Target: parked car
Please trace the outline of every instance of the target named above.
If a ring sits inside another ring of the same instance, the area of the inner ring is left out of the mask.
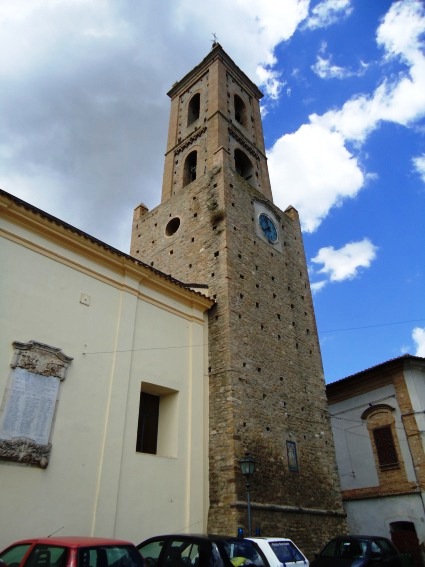
[[[281,567],[283,563],[287,567],[309,567],[309,562],[305,555],[301,551],[294,543],[294,542],[287,538],[265,537],[258,537],[254,538],[246,538],[255,542],[263,552],[267,559],[270,566],[273,567]]]
[[[330,541],[311,563],[311,567],[365,567],[379,564],[380,567],[402,567],[402,561],[398,551],[389,539],[378,536],[338,536]]]
[[[15,542],[0,553],[0,563],[2,560],[7,567],[133,567],[144,567],[143,560],[136,548],[132,543],[123,540],[89,537],[70,537],[31,538]]]
[[[270,567],[265,555],[256,542],[251,540],[233,537],[219,536],[185,535],[164,535],[150,538],[136,546],[144,558],[146,567],[239,567],[243,565],[254,565],[258,567]]]

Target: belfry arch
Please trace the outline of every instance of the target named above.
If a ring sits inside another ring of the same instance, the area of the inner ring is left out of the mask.
[[[236,172],[252,185],[255,186],[255,182],[254,180],[255,176],[253,164],[246,154],[241,150],[237,148],[234,152],[234,165]]]
[[[186,158],[184,163],[183,176],[183,187],[194,181],[196,179],[197,161],[197,151],[195,150],[191,152]]]
[[[240,124],[245,127],[246,127],[247,123],[247,115],[246,106],[244,102],[240,96],[236,94],[234,96],[234,108],[235,120]]]
[[[188,127],[190,125],[198,119],[200,115],[200,95],[201,94],[197,93],[190,99],[188,106],[188,114],[187,123]]]

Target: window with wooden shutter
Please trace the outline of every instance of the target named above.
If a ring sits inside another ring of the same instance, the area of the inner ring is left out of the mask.
[[[391,428],[391,426],[386,426],[382,427],[376,428],[373,431],[373,435],[379,463],[381,469],[392,468],[398,466],[399,462],[395,445]]]

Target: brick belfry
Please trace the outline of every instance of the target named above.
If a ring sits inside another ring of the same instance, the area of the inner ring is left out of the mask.
[[[292,206],[281,212],[273,203],[263,136],[259,101],[263,95],[218,44],[214,43],[209,55],[170,90],[171,108],[161,204],[151,211],[142,205],[135,209],[130,254],[187,284],[208,284],[208,293],[217,301],[209,314],[209,461],[210,505],[207,530],[211,533],[236,533],[238,526],[247,526],[245,481],[240,472],[239,460],[248,451],[256,460],[256,471],[251,483],[252,521],[253,530],[260,526],[262,535],[283,535],[293,538],[308,551],[317,551],[326,538],[346,529],[327,407],[321,357],[298,213]]]

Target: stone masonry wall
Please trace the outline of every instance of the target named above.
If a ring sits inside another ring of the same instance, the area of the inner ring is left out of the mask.
[[[291,535],[305,551],[316,552],[329,537],[346,530],[327,406],[318,338],[298,215],[294,209],[283,212],[273,205],[263,138],[259,102],[262,94],[216,43],[209,55],[170,90],[171,114],[164,172],[162,203],[151,212],[139,206],[134,218],[131,254],[186,283],[208,284],[208,294],[217,301],[209,314],[209,462],[210,503],[208,527],[209,532],[235,534],[240,525],[247,531],[245,482],[239,470],[239,459],[248,451],[257,459],[257,467],[252,483],[253,526],[260,528],[263,535]],[[278,224],[279,239],[277,243],[267,242],[258,224],[260,210],[267,212]],[[195,151],[197,156],[196,179],[185,185],[185,166],[188,156]],[[191,101],[199,95],[199,117],[188,120]],[[296,448],[298,467],[288,458],[287,443]],[[242,120],[236,114],[235,99],[244,116]],[[242,154],[246,160],[236,162]]]
[[[260,527],[263,535],[287,535],[292,532],[300,546],[317,551],[326,539],[345,528],[342,510],[314,315],[299,223],[295,212],[285,213],[272,208],[281,220],[283,247],[280,253],[256,236],[253,202],[263,197],[236,173],[215,168],[135,222],[132,254],[184,282],[209,284],[209,294],[218,301],[210,314],[210,507],[209,531],[235,534],[238,526],[246,527],[245,484],[239,472],[238,460],[247,450],[257,458],[257,470],[252,481],[253,525]],[[289,472],[286,441],[296,442],[299,472]],[[178,230],[171,237],[164,234],[167,223],[176,216],[181,220]],[[298,515],[286,512],[278,506],[303,509]],[[255,505],[263,506],[257,516]]]

